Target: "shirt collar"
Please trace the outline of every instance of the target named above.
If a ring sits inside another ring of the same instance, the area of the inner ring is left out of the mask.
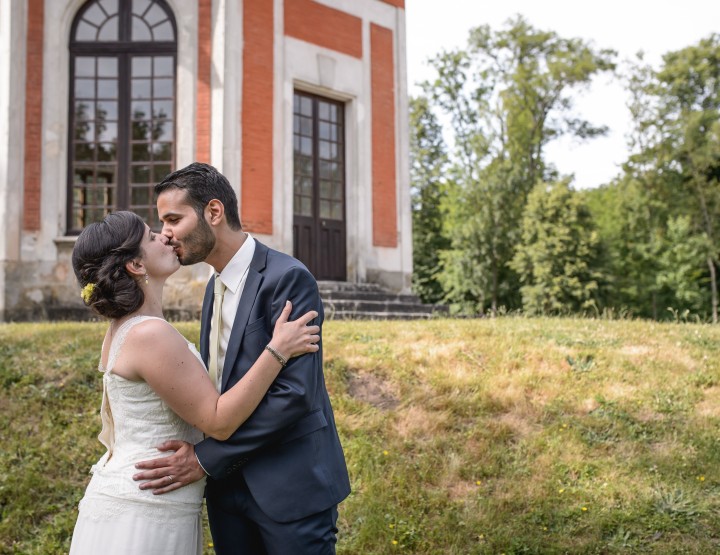
[[[248,233],[247,238],[219,275],[219,278],[228,290],[236,295],[241,282],[248,270],[254,254],[255,248],[255,239]]]

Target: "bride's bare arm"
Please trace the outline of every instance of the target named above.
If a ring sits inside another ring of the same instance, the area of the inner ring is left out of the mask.
[[[149,320],[136,326],[129,332],[119,363],[147,382],[160,397],[183,419],[215,439],[225,440],[250,416],[262,399],[281,369],[281,363],[266,349],[251,368],[235,386],[220,396],[208,376],[206,369],[188,347],[187,342],[170,324],[161,320]],[[287,322],[292,306],[288,303],[277,321],[270,346],[287,358],[318,350],[319,326],[305,325],[318,315],[314,310],[291,322]]]

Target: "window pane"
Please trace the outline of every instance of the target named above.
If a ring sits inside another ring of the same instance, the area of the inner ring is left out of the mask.
[[[172,161],[172,143],[155,143],[152,148],[153,154],[153,159],[156,161]]]
[[[154,88],[153,93],[154,97],[172,97],[173,87],[173,79],[154,79]]]
[[[301,153],[304,155],[308,156],[312,156],[313,152],[312,145],[312,140],[309,138],[303,137],[301,140]]]
[[[338,220],[342,220],[343,218],[342,210],[343,206],[341,202],[331,202],[331,219]]]
[[[81,142],[75,144],[74,149],[74,160],[77,162],[93,162],[95,153],[95,147],[94,143],[89,143]]]
[[[82,141],[87,141],[91,142],[95,140],[95,124],[91,122],[76,122],[73,135],[75,140]]]
[[[343,198],[343,184],[340,182],[333,182],[332,185],[332,199],[337,201],[341,201]]]
[[[152,139],[156,141],[158,140],[163,141],[171,141],[173,138],[174,127],[172,121],[168,120],[154,120],[153,125],[153,134]]]
[[[320,122],[319,125],[319,138],[328,140],[331,138],[330,135],[330,124],[324,122]]]
[[[83,13],[83,19],[84,19],[99,27],[105,20],[107,16],[105,14],[97,4],[93,4]]]
[[[99,4],[100,3],[106,12],[110,15],[116,14],[118,10],[117,0],[100,0]]]
[[[131,166],[131,182],[136,183],[150,183],[150,166]]]
[[[150,140],[150,122],[146,120],[132,122],[132,140],[136,141],[141,140]]]
[[[118,116],[118,104],[116,101],[102,100],[96,103],[97,108],[96,110],[98,119],[117,120]]]
[[[151,97],[151,79],[132,79],[132,99],[142,99]]]
[[[327,103],[323,102],[319,102],[318,105],[318,117],[323,120],[328,120],[329,118],[329,106]]]
[[[151,110],[150,107],[151,105],[151,101],[133,101],[131,108],[131,117],[134,119],[145,119],[149,118]]]
[[[300,209],[301,215],[309,216],[313,215],[311,198],[302,196],[304,197],[300,197]]]
[[[118,63],[117,58],[113,57],[104,57],[102,58],[98,58],[98,75],[102,77],[118,77]]]
[[[173,101],[167,100],[163,100],[159,101],[153,101],[153,118],[172,118],[173,114]]]
[[[320,182],[320,197],[324,199],[329,199],[331,196],[331,189],[332,183],[328,181],[322,180]]]
[[[111,143],[100,143],[97,150],[98,156],[98,161],[109,162],[116,161],[117,157],[117,148],[115,144]]]
[[[101,184],[114,184],[116,179],[115,174],[116,169],[114,165],[111,166],[107,165],[101,165],[103,166],[98,166],[96,171],[95,182]]]
[[[157,4],[153,3],[152,7],[150,8],[144,16],[145,21],[151,26],[155,25],[167,18],[167,16],[162,8],[160,8]]]
[[[151,191],[150,187],[133,187],[131,191],[131,198],[130,202],[134,205],[145,205],[149,204],[152,198]]]
[[[152,58],[148,57],[132,57],[132,77],[152,77]]]
[[[118,97],[118,83],[117,79],[98,79],[98,97],[108,99],[114,99]]]
[[[73,183],[78,184],[92,183],[94,176],[94,168],[91,166],[84,166],[76,165],[73,174]]]
[[[166,20],[166,21],[157,26],[153,28],[154,40],[157,41],[170,41],[174,40],[174,31],[172,26],[170,22]]]
[[[118,18],[115,16],[106,21],[104,25],[100,29],[97,40],[102,41],[117,41],[119,37],[118,36]]]
[[[174,77],[174,67],[173,58],[168,56],[156,56],[154,59],[154,73],[155,77]]]
[[[326,141],[319,141],[319,156],[320,158],[329,159],[330,157],[331,152],[330,145],[331,144]]]
[[[319,209],[320,207],[319,214],[320,218],[330,218],[331,214],[330,206],[330,202],[325,200],[320,200],[320,202]]]
[[[95,57],[77,57],[75,60],[75,75],[78,77],[95,77]]]
[[[300,114],[308,116],[312,116],[312,100],[307,97],[301,97]]]
[[[98,29],[95,27],[82,20],[81,20],[77,26],[75,36],[75,40],[80,41],[95,41],[97,36]]]
[[[159,182],[172,172],[170,164],[155,164],[153,172],[153,182],[155,183]]]
[[[75,98],[95,98],[95,80],[91,79],[75,79]]]
[[[74,114],[76,122],[81,121],[85,121],[94,119],[95,114],[93,102],[81,101],[75,103],[75,112]]]
[[[300,132],[302,135],[312,137],[312,119],[307,117],[301,118],[301,123]]]
[[[136,143],[132,145],[132,161],[137,162],[150,160],[150,145],[147,143]]]
[[[150,0],[132,0],[132,13],[142,17],[148,8],[150,4]]]
[[[117,141],[117,124],[113,122],[109,123],[105,122],[103,123],[97,123],[97,140],[101,142],[113,142]]]
[[[150,28],[145,21],[137,17],[132,17],[132,41],[152,41],[152,32]]]

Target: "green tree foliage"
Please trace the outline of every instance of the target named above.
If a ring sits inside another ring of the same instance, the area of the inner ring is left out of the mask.
[[[441,127],[432,111],[426,98],[410,98],[410,150],[411,166],[410,171],[413,207],[413,289],[423,302],[434,303],[441,301],[444,297],[442,288],[437,278],[440,266],[439,261],[440,253],[449,247],[449,241],[443,234],[443,219],[441,206],[447,190],[446,175],[448,160]]]
[[[705,312],[711,314],[713,321],[718,321],[717,267],[720,248],[720,237],[715,229],[720,213],[720,36],[715,34],[693,46],[664,55],[661,70],[655,71],[639,62],[635,67],[629,83],[635,101],[631,105],[635,125],[634,144],[637,150],[626,166],[626,175],[646,185],[647,196],[655,203],[667,207],[667,216],[663,225],[666,235],[679,234],[694,245],[692,251],[698,259],[694,267],[703,267],[706,274]],[[683,273],[691,281],[680,286],[677,270],[666,266],[672,260],[679,261],[675,247],[675,251],[664,254],[665,265],[659,270],[667,274],[659,277],[658,283],[675,287],[674,298],[696,307],[698,298],[686,294],[697,282],[696,276]]]
[[[573,116],[571,91],[587,84],[599,72],[613,69],[614,52],[607,50],[596,51],[579,39],[565,39],[552,32],[539,31],[520,16],[508,22],[506,29],[494,32],[486,25],[473,29],[466,49],[440,53],[432,62],[438,77],[424,85],[428,97],[443,113],[451,128],[454,141],[452,173],[456,187],[448,197],[446,233],[451,239],[451,247],[441,255],[442,271],[439,277],[449,301],[474,312],[496,311],[501,304],[510,307],[519,305],[518,281],[509,264],[514,255],[527,196],[538,181],[555,179],[557,173],[544,162],[543,149],[549,141],[564,134],[588,138],[604,133],[605,129]]]
[[[601,276],[597,267],[599,256],[599,238],[593,227],[590,213],[578,194],[571,189],[567,179],[550,184],[539,182],[529,196],[522,223],[521,242],[511,263],[514,270],[521,276],[523,307],[529,314],[558,314],[570,312],[586,312],[597,307],[597,298]]]

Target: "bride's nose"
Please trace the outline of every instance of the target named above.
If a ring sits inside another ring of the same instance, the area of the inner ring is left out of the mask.
[[[169,239],[166,235],[160,234],[159,236],[162,243],[166,245],[169,243]]]

